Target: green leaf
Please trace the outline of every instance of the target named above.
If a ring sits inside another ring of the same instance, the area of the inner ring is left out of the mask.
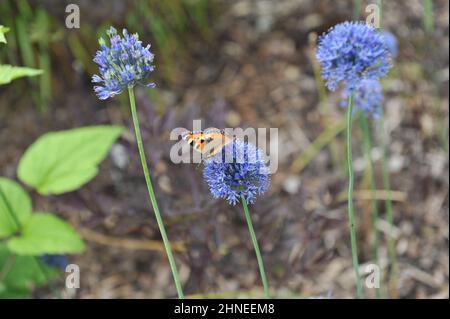
[[[76,253],[82,252],[85,248],[85,244],[72,226],[54,215],[46,213],[36,213],[31,216],[23,226],[21,234],[8,240],[7,247],[13,252],[19,255],[34,255],[53,254]]]
[[[28,195],[19,184],[9,179],[0,177],[0,238],[9,236],[19,230],[17,223],[21,225],[30,217],[32,210],[32,205],[31,200]],[[15,220],[12,214],[17,218],[17,222]]]
[[[18,168],[18,175],[19,179],[28,185],[35,188],[38,192],[44,195],[53,194],[59,194],[75,190],[88,182],[96,176],[98,172],[98,166],[107,155],[109,150],[116,139],[121,135],[123,128],[116,126],[92,126],[65,131],[48,133],[42,136],[34,143],[29,147],[21,159]]]
[[[36,257],[30,256],[18,256],[13,254],[9,251],[4,243],[0,243],[0,298],[25,298],[29,296],[31,288],[36,285],[41,285],[57,277],[58,272],[54,269],[42,263]],[[36,264],[40,262],[40,265]]]
[[[42,74],[42,70],[35,69],[26,67],[20,67],[8,65],[0,65],[0,85],[7,84],[14,80],[18,78],[34,76]]]
[[[0,43],[7,43],[6,39],[4,35],[6,33],[9,31],[9,28],[6,27],[2,25],[0,25]]]

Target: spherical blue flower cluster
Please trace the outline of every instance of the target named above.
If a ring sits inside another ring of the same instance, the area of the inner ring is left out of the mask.
[[[359,110],[363,112],[367,117],[372,117],[375,119],[379,119],[382,113],[382,104],[384,97],[381,84],[378,80],[373,80],[367,79],[362,81],[360,85],[354,92],[353,103],[355,112]],[[342,98],[341,107],[347,107],[347,100],[349,95],[349,91],[346,87],[342,93]]]
[[[395,36],[395,35],[390,32],[386,31],[385,31],[381,33],[384,39],[384,42],[390,54],[393,59],[397,58],[398,52],[398,47],[397,40]]]
[[[150,87],[154,87],[155,83],[148,83],[149,74],[154,70],[153,62],[154,56],[150,51],[150,45],[144,47],[136,34],[130,35],[126,29],[123,30],[123,38],[118,34],[115,28],[111,27],[107,32],[110,39],[110,47],[108,47],[102,37],[99,41],[101,49],[95,54],[94,62],[99,65],[99,69],[100,75],[95,75],[91,78],[93,83],[100,83],[104,86],[97,85],[93,87],[99,99],[104,100],[120,93],[129,86],[140,84]]]
[[[243,196],[248,203],[253,203],[257,195],[265,193],[268,188],[269,182],[269,170],[265,164],[262,151],[251,144],[245,143],[239,140],[235,140],[224,147],[221,152],[211,158],[206,160],[203,175],[207,183],[214,198],[222,198],[227,200],[231,205],[235,205]]]
[[[321,65],[322,69],[322,75],[326,82],[327,87],[332,91],[336,90],[340,82],[344,82],[348,90],[355,90],[363,79],[378,79],[386,75],[390,67],[389,60],[389,53],[386,46],[384,37],[371,26],[361,22],[345,22],[337,25],[320,38],[317,53],[317,58]]]

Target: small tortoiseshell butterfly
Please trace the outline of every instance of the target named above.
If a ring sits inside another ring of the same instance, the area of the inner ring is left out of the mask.
[[[213,156],[218,153],[222,150],[224,146],[233,141],[233,138],[225,134],[224,130],[212,129],[207,129],[209,130],[194,132],[190,131],[182,135],[182,138],[188,142],[194,149],[202,154],[202,157],[208,158]]]

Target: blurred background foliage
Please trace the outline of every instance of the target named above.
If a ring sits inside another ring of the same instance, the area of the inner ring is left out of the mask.
[[[128,0],[121,3],[127,8],[124,16],[105,18],[95,21],[95,17],[86,17],[101,24],[90,23],[83,25],[79,32],[67,32],[64,20],[52,14],[59,9],[64,11],[64,1],[57,2],[53,1],[5,0],[0,3],[0,21],[10,29],[8,50],[1,50],[0,59],[11,64],[20,64],[28,67],[41,69],[45,72],[41,77],[29,80],[34,105],[42,112],[47,112],[55,89],[54,67],[60,68],[67,82],[74,81],[72,68],[91,76],[96,72],[96,64],[92,61],[93,53],[98,49],[98,38],[105,35],[106,29],[111,25],[122,26],[139,33],[141,38],[150,38],[153,44],[152,51],[157,55],[158,73],[165,84],[170,85],[177,80],[177,68],[182,64],[189,64],[192,59],[192,40],[214,41],[210,23],[218,13],[218,6],[213,2],[206,0],[173,0],[169,1],[147,0]],[[90,5],[89,1],[81,1],[82,8]],[[101,1],[96,4],[101,3],[108,7],[109,2]],[[157,91],[148,91],[155,98]],[[95,14],[96,10],[91,11]]]

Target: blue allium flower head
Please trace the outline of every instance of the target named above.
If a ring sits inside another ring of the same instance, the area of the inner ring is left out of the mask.
[[[355,108],[354,109],[355,112],[360,110],[368,117],[372,117],[375,119],[379,119],[381,115],[382,111],[382,103],[384,98],[381,83],[377,80],[366,79],[361,82],[361,84],[354,92],[353,104]],[[342,93],[342,98],[341,107],[347,107],[347,101],[349,93],[349,89],[345,88]]]
[[[40,255],[41,260],[48,265],[52,267],[59,268],[65,270],[65,269],[69,263],[67,259],[64,255],[53,255],[45,254],[41,256]]]
[[[322,75],[326,82],[327,87],[334,92],[337,88],[339,83],[343,82],[349,90],[355,90],[363,79],[378,79],[386,75],[390,67],[389,60],[389,53],[385,44],[383,36],[371,26],[362,22],[345,22],[337,25],[320,38],[316,56],[322,67]]]
[[[128,87],[138,84],[144,85],[150,87],[155,87],[154,83],[149,82],[150,73],[154,70],[153,62],[154,56],[150,51],[150,45],[144,47],[139,39],[137,34],[129,34],[126,29],[122,30],[123,37],[118,34],[115,28],[111,27],[107,32],[110,39],[110,47],[107,46],[105,41],[101,37],[99,41],[100,47],[94,58],[94,62],[99,65],[99,71],[100,75],[93,75],[92,82],[98,84],[94,86],[94,90],[100,100],[104,100],[120,93]]]
[[[380,34],[383,36],[384,40],[384,42],[390,54],[393,59],[397,58],[398,52],[398,46],[396,37],[391,32],[385,31]]]
[[[235,205],[243,196],[248,203],[253,203],[258,195],[265,193],[268,188],[269,182],[269,171],[264,161],[263,152],[252,144],[246,143],[240,140],[234,140],[233,142],[226,145],[221,152],[211,158],[206,160],[203,175],[207,183],[214,198],[222,198],[227,200],[231,205]]]

